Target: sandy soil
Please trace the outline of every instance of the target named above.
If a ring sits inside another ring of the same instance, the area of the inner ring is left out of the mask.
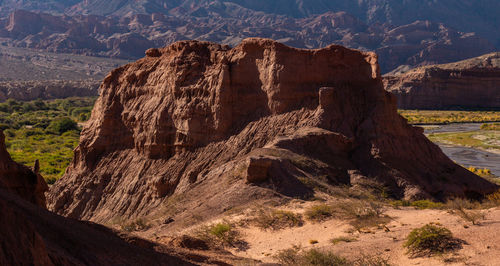
[[[289,248],[295,245],[305,248],[317,248],[331,250],[338,254],[347,258],[356,258],[362,256],[377,256],[389,260],[390,265],[500,265],[500,208],[486,210],[486,219],[476,226],[464,221],[459,217],[442,210],[417,210],[411,207],[399,209],[390,209],[385,213],[394,219],[387,226],[388,230],[383,228],[363,233],[356,232],[348,234],[350,227],[345,221],[337,220],[331,220],[320,223],[307,222],[301,227],[292,228],[275,231],[267,231],[254,227],[240,229],[245,241],[249,244],[249,248],[244,251],[232,250],[233,254],[238,256],[256,259],[266,262],[275,262],[273,256],[281,250]],[[439,223],[451,230],[454,236],[465,241],[463,248],[451,254],[429,258],[410,258],[403,247],[406,237],[411,230],[431,222]],[[341,243],[334,245],[328,240],[341,236],[356,237],[358,241],[347,243]],[[314,245],[310,244],[309,240],[316,240],[319,242]]]

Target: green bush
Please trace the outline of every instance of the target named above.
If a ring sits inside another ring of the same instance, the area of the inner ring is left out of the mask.
[[[60,135],[68,131],[73,130],[78,130],[78,126],[76,122],[71,119],[67,117],[63,117],[55,120],[50,123],[46,130],[46,131],[54,134],[58,134]]]
[[[421,256],[437,254],[443,253],[451,250],[455,249],[460,246],[460,242],[452,236],[452,234],[450,230],[446,228],[432,224],[428,224],[420,228],[415,229],[408,234],[407,240],[403,246],[408,249],[408,252],[412,255],[417,256]]]
[[[279,263],[283,265],[299,266],[337,266],[354,265],[349,262],[345,258],[338,256],[331,252],[319,251],[321,250],[313,249],[306,251],[302,251],[298,248],[289,248],[291,249],[282,250],[275,256]]]

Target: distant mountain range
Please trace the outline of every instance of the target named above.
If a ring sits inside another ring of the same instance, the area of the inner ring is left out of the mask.
[[[402,65],[415,66],[456,61],[498,50],[500,46],[500,0],[363,0],[356,1],[338,0],[229,0],[225,1],[195,0],[54,0],[43,1],[25,0],[0,0],[0,42],[5,45],[34,48],[55,52],[73,53],[135,59],[142,56],[147,48],[167,45],[177,40],[196,39],[226,43],[234,46],[246,37],[263,37],[275,39],[294,47],[317,48],[333,43],[364,50],[374,50],[379,54],[382,71],[388,72]]]

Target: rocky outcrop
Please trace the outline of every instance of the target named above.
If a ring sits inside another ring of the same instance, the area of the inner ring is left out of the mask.
[[[36,164],[33,170],[23,165],[17,163],[12,160],[9,153],[7,151],[5,145],[5,135],[0,130],[0,189],[8,191],[38,206],[45,208],[46,203],[45,192],[49,189],[43,177],[39,174],[37,165]]]
[[[58,99],[72,97],[82,97],[97,96],[98,94],[99,83],[95,81],[73,81],[52,80],[48,81],[16,81],[0,82],[0,102],[4,101],[8,99],[13,99],[23,101],[29,101],[39,99]]]
[[[397,96],[398,102],[398,107],[404,109],[447,109],[459,107],[462,108],[491,108],[495,109],[500,108],[500,63],[500,53],[497,52],[466,60],[454,63],[439,65],[435,65],[417,68],[397,75],[384,77],[385,89]]]
[[[38,163],[35,164],[33,171],[27,167],[13,161],[5,148],[4,135],[0,130],[0,261],[0,265],[109,265],[113,264],[128,265],[193,265],[182,259],[169,255],[170,251],[164,247],[165,253],[161,253],[154,250],[155,244],[149,242],[150,248],[141,247],[130,244],[113,231],[103,226],[69,219],[53,214],[45,209],[45,198],[44,193],[48,188],[44,180],[38,173]],[[131,238],[130,243],[135,239]]]
[[[141,57],[147,48],[164,46],[180,40],[194,39],[218,42],[233,46],[237,45],[242,39],[256,36],[280,40],[290,46],[302,48],[321,48],[333,43],[362,50],[375,50],[379,56],[381,71],[386,73],[402,65],[418,66],[431,64],[451,62],[495,51],[496,40],[487,39],[492,35],[490,30],[485,34],[479,35],[469,30],[458,30],[439,20],[428,18],[423,14],[410,21],[402,20],[395,24],[388,20],[372,21],[358,13],[346,12],[337,5],[321,4],[321,12],[309,16],[288,17],[266,9],[267,13],[255,11],[263,8],[240,1],[183,1],[175,3],[154,5],[160,9],[157,13],[151,10],[152,6],[143,7],[144,1],[122,1],[118,7],[108,1],[90,1],[76,7],[86,6],[92,8],[83,14],[96,13],[100,15],[118,12],[115,8],[122,9],[119,16],[82,15],[79,8],[68,11],[73,16],[60,16],[19,10],[12,13],[8,18],[0,19],[0,36],[5,44],[11,46],[32,48],[51,52],[80,54],[135,59]],[[324,10],[324,6],[330,6],[333,10]],[[484,33],[482,26],[474,28]],[[134,4],[137,10],[130,6]]]
[[[102,92],[84,129],[73,160],[66,173],[51,189],[48,198],[50,209],[65,216],[106,222],[114,217],[131,218],[155,213],[161,216],[174,211],[182,217],[183,210],[189,210],[199,215],[212,215],[260,199],[279,197],[309,197],[312,191],[301,179],[321,180],[331,185],[354,185],[365,180],[383,183],[396,198],[418,198],[427,197],[439,199],[455,196],[479,197],[495,190],[496,186],[456,165],[422,134],[422,130],[411,126],[397,113],[395,98],[383,89],[376,55],[334,45],[318,50],[295,49],[268,39],[247,39],[235,48],[206,42],[190,41],[178,42],[168,47],[148,52],[150,56],[112,71],[101,84]],[[171,204],[180,203],[176,208]]]

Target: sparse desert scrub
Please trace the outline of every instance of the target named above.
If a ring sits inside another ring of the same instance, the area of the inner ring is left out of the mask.
[[[305,215],[307,219],[313,221],[318,222],[326,220],[333,217],[334,212],[334,208],[331,206],[327,204],[318,204],[320,205],[315,205],[311,207],[305,211]]]
[[[500,131],[500,123],[493,123],[491,124],[484,124],[480,126],[481,130],[491,130]]]
[[[427,256],[444,253],[461,247],[462,241],[454,238],[450,230],[444,227],[433,224],[427,224],[420,228],[415,229],[408,234],[407,240],[404,244],[404,247],[408,249],[408,253],[412,256],[418,257],[419,256]]]
[[[358,200],[353,200],[349,201],[345,201],[337,206],[338,211],[341,215],[343,217],[347,219],[351,219],[350,224],[358,231],[364,228],[373,227],[389,222],[390,218],[385,215],[383,215],[384,211],[384,207],[382,203],[374,201]]]
[[[474,203],[470,201],[463,199],[454,199],[447,202],[446,206],[449,208],[451,213],[457,215],[466,221],[470,222],[474,225],[478,225],[480,221],[485,219],[485,214],[481,209],[482,207],[480,203]]]
[[[127,223],[121,225],[122,230],[129,232],[139,231],[143,231],[148,229],[152,226],[143,218],[139,218],[134,221]]]
[[[442,209],[446,206],[444,204],[440,202],[436,202],[429,200],[407,201],[409,200],[395,200],[388,202],[393,206],[397,208],[398,207],[414,207],[420,209]]]
[[[241,240],[240,233],[235,229],[233,225],[228,222],[221,222],[215,224],[203,226],[195,232],[196,237],[203,240],[212,245],[225,247],[229,246],[234,247],[238,247],[244,245],[244,242]]]
[[[389,264],[387,260],[377,257],[364,256],[358,259],[352,260],[347,259],[332,252],[318,249],[303,250],[299,247],[295,246],[294,247],[280,251],[275,257],[279,264],[290,266],[388,266]]]
[[[280,251],[275,257],[279,263],[283,265],[298,266],[337,266],[352,265],[345,258],[338,256],[331,252],[322,251],[315,249],[304,251],[297,247],[292,248]]]
[[[268,229],[277,230],[288,227],[293,227],[302,226],[304,222],[301,215],[290,211],[278,210],[260,210],[255,218],[251,219],[253,223],[260,228],[264,229]]]

